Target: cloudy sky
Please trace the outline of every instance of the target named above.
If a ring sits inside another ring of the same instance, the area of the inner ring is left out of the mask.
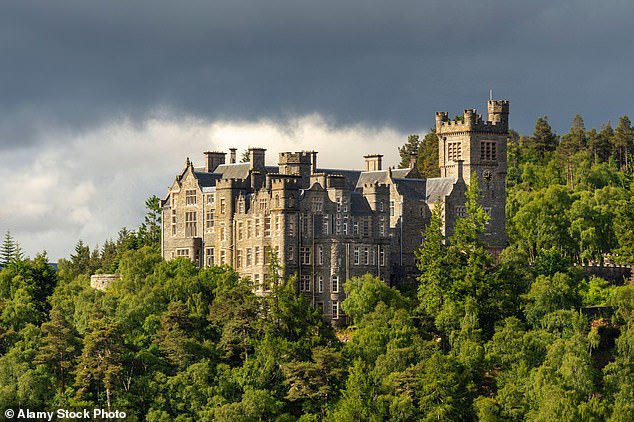
[[[491,88],[495,97],[511,100],[511,126],[521,133],[531,133],[536,118],[546,114],[558,133],[566,132],[575,113],[581,113],[589,129],[626,114],[633,118],[634,3],[627,1],[546,1],[336,0],[234,0],[43,1],[4,0],[0,15],[0,233],[10,231],[30,257],[45,249],[52,261],[70,254],[79,238],[93,247],[116,235],[120,227],[136,228],[143,218],[145,197],[162,196],[187,157],[202,165],[202,151],[265,146],[270,165],[280,151],[318,149],[320,166],[361,168],[363,153],[384,153],[388,164],[396,164],[397,149],[410,133],[425,133],[433,124],[435,110],[459,114],[465,108],[484,109]]]

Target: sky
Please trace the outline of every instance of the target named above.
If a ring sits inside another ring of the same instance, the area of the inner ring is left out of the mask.
[[[268,165],[274,165],[279,151],[319,150],[318,163],[324,167],[362,168],[365,153],[384,153],[384,165],[397,165],[399,147],[411,133],[425,134],[433,125],[436,110],[458,115],[466,108],[484,109],[491,89],[495,98],[511,100],[510,124],[518,133],[531,134],[537,117],[546,116],[556,132],[566,133],[575,114],[580,113],[589,129],[624,115],[633,116],[634,86],[631,82],[634,2],[624,1],[406,0],[319,0],[180,0],[95,1],[4,0],[0,18],[0,235],[9,231],[29,257],[46,250],[51,262],[70,255],[79,238],[93,248],[116,236],[121,227],[134,229],[142,222],[146,197],[163,196],[188,157],[201,166],[204,151],[266,147]]]

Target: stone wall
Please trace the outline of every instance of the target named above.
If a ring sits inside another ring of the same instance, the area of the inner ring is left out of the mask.
[[[108,287],[116,280],[120,278],[120,274],[96,274],[91,276],[90,282],[91,288],[98,290],[103,291]]]

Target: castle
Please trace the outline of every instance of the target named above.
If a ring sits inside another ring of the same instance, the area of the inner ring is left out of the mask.
[[[273,251],[282,265],[283,276],[297,275],[297,292],[308,295],[315,306],[323,309],[324,316],[334,324],[343,323],[345,318],[339,305],[344,298],[343,281],[369,272],[391,285],[412,281],[416,273],[415,251],[422,243],[421,232],[429,221],[432,209],[438,204],[443,212],[445,234],[451,236],[455,220],[466,215],[465,194],[472,177],[477,177],[482,193],[481,204],[490,216],[486,229],[485,240],[493,252],[505,247],[506,151],[509,105],[507,100],[489,100],[487,121],[474,110],[465,110],[461,118],[450,120],[446,112],[436,112],[436,132],[439,144],[439,164],[442,177],[424,179],[418,174],[413,161],[410,168],[400,169],[382,168],[382,155],[366,155],[364,171],[320,168],[317,164],[317,151],[279,153],[278,166],[266,166],[264,148],[249,148],[249,162],[236,163],[236,149],[231,149],[229,164],[223,152],[205,152],[204,167],[197,168],[189,159],[171,186],[162,204],[162,254],[165,259],[188,257],[199,266],[230,265],[242,275],[251,278],[258,293],[265,294],[268,288],[268,263]]]

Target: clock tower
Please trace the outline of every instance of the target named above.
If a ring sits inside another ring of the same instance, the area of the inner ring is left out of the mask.
[[[439,143],[439,164],[442,177],[459,179],[459,162],[462,161],[462,176],[468,185],[475,176],[481,191],[481,204],[490,217],[485,234],[485,241],[494,249],[500,250],[506,245],[505,224],[505,201],[506,197],[507,145],[509,104],[508,100],[488,100],[488,115],[486,121],[473,109],[466,109],[462,116],[450,121],[447,112],[436,112],[436,132]]]

